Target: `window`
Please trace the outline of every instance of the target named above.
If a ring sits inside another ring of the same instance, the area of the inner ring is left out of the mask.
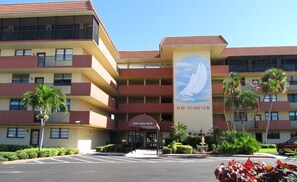
[[[52,127],[51,132],[50,138],[55,139],[68,139],[69,135],[69,129],[67,128],[53,128]]]
[[[70,99],[67,99],[66,102],[67,110],[70,111]],[[60,107],[59,112],[65,112],[65,108],[64,107]]]
[[[297,94],[288,94],[287,97],[288,97],[288,101],[291,102],[297,102]]]
[[[255,116],[255,121],[260,121],[261,119],[261,115],[255,115],[254,118]]]
[[[280,132],[268,132],[268,134],[267,138],[270,139],[280,139]]]
[[[25,129],[23,128],[8,128],[7,131],[7,138],[24,138],[25,136]]]
[[[297,111],[291,111],[290,110],[289,115],[290,120],[297,120]]]
[[[54,84],[55,86],[60,85],[71,85],[71,74],[55,74],[54,77]]]
[[[292,85],[297,85],[297,77],[295,76],[291,76],[293,77],[288,77],[289,84]]]
[[[264,102],[270,102],[270,98],[269,95],[266,95],[264,98]],[[272,102],[276,102],[277,101],[277,97],[278,96],[274,95],[272,97]]]
[[[10,110],[27,110],[27,108],[22,105],[21,99],[11,99],[10,102]]]
[[[15,52],[15,56],[31,56],[32,54],[32,50],[16,50]]]
[[[240,113],[235,112],[234,115],[234,121],[242,121],[240,120],[244,121],[247,121],[247,114],[244,112],[238,112]]]
[[[257,85],[259,84],[259,80],[257,79],[253,79],[252,81],[252,85],[258,86]]]
[[[71,49],[56,49],[56,60],[60,60],[58,61],[65,60],[72,60],[73,52],[73,50]]]
[[[12,77],[12,83],[29,83],[29,74],[13,74]]]
[[[278,120],[278,112],[271,112],[271,116],[270,120]],[[265,112],[265,120],[268,120],[268,117],[269,113],[267,112]]]

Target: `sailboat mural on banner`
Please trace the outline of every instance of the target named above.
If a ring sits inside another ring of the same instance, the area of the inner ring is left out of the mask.
[[[177,62],[175,71],[176,77],[176,97],[177,101],[182,102],[187,102],[191,103],[204,102],[208,101],[209,96],[210,92],[210,88],[209,67],[205,59],[201,57],[196,57],[192,56],[194,57],[187,57]]]

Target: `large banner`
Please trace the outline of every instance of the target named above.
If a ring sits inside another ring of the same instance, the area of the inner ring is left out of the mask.
[[[205,132],[212,128],[212,99],[211,80],[211,76],[210,55],[209,51],[198,51],[194,52],[175,52],[174,55],[174,108],[174,118],[175,122],[181,122],[187,125],[188,131],[193,132],[200,132],[202,129],[204,133]]]

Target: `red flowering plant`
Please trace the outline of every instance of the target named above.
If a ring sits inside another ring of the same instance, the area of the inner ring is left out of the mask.
[[[228,162],[228,166],[226,166],[222,163],[216,168],[214,173],[217,179],[221,182],[282,182],[297,181],[297,166],[292,164],[282,163],[279,159],[276,166],[267,165],[263,162],[252,162],[249,157],[246,162],[242,163],[235,161],[235,160]]]

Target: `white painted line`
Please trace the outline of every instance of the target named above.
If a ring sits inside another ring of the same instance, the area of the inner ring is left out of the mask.
[[[82,155],[79,156],[82,157],[90,159],[99,161],[103,162],[107,162],[114,163],[114,161],[110,161],[106,160],[93,157]]]
[[[124,157],[118,156],[100,156],[100,158],[103,158],[111,160],[115,160],[115,162],[133,162],[131,163],[136,162],[136,161],[131,160]]]
[[[70,162],[58,159],[54,158],[51,159],[51,160],[64,163],[70,163]]]
[[[93,163],[93,162],[81,159],[74,158],[69,156],[65,156],[65,158],[67,158],[79,161],[89,163]],[[70,161],[70,163],[71,163],[71,162]]]
[[[38,160],[33,160],[34,162],[42,164],[40,163],[45,163]]]

